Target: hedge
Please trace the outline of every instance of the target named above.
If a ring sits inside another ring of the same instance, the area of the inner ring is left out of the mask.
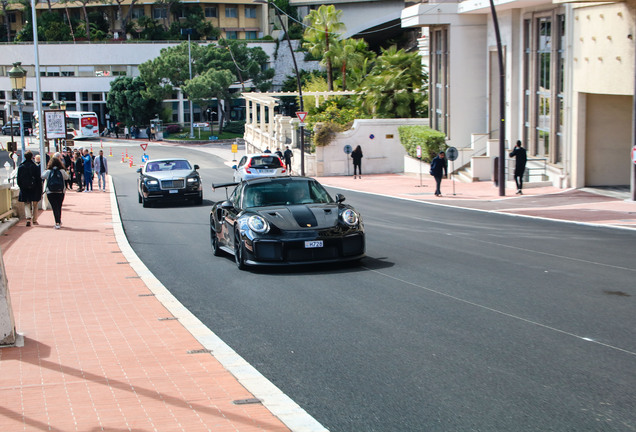
[[[444,151],[448,147],[446,143],[446,137],[444,133],[434,130],[427,126],[415,125],[413,126],[400,126],[398,129],[401,144],[403,145],[409,155],[413,157],[417,157],[417,146],[420,145],[422,150],[422,160],[429,163],[440,151]]]

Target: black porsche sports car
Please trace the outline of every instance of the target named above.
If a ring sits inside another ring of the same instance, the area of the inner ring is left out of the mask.
[[[362,219],[353,207],[343,204],[345,197],[339,194],[333,199],[320,183],[311,178],[286,176],[247,180],[240,183],[229,183],[212,187],[236,187],[229,199],[215,203],[210,214],[210,231],[212,247],[215,255],[221,255],[223,251],[234,255],[238,268],[243,269],[249,265],[272,265],[335,262],[361,259],[365,253],[365,237]]]

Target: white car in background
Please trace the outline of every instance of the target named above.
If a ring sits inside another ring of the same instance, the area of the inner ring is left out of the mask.
[[[238,182],[255,178],[268,177],[277,177],[287,175],[287,171],[284,164],[276,154],[268,153],[261,153],[259,154],[249,154],[242,157],[237,165],[233,165],[234,172],[233,177],[235,182]]]

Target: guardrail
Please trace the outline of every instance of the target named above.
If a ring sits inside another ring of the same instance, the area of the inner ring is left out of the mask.
[[[547,158],[528,158],[527,160],[526,167],[523,178],[523,182],[529,182],[531,176],[547,176]],[[514,179],[514,175],[516,160],[511,158],[507,158],[506,171],[506,179],[510,180]]]

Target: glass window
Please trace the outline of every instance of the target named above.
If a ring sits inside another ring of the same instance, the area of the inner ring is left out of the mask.
[[[34,93],[30,91],[25,91],[24,94],[24,100],[33,100],[34,97]]]
[[[131,18],[134,19],[138,19],[144,16],[145,16],[144,8],[142,7],[134,7],[131,14]]]
[[[254,6],[245,6],[244,11],[245,9],[245,18],[256,18],[256,7]]]
[[[68,77],[77,75],[76,74],[76,68],[73,66],[61,66],[60,69],[60,75],[63,76]]]
[[[225,6],[225,17],[228,18],[238,18],[237,7],[233,6]]]
[[[245,39],[250,40],[256,40],[257,38],[257,32],[255,31],[246,31],[245,34]]]
[[[215,7],[205,7],[205,17],[208,18],[216,18],[217,16],[217,8]]]
[[[111,71],[113,76],[126,76],[127,74],[127,66],[119,65],[117,66],[111,66]]]
[[[83,77],[90,77],[94,76],[95,72],[95,68],[92,66],[78,66],[78,76]]]
[[[238,35],[237,31],[226,31],[226,39],[238,39]]]
[[[432,49],[431,56],[432,63],[431,67],[432,75],[430,86],[433,92],[431,103],[431,111],[433,123],[433,128],[448,135],[448,55],[447,49],[448,43],[448,32],[447,28],[436,27],[431,29],[431,45]]]
[[[153,19],[163,19],[167,18],[167,8],[160,7],[156,7],[152,9],[152,15]]]
[[[60,76],[60,67],[54,66],[48,66],[46,70],[46,76],[52,77],[50,76],[56,76],[54,77]]]
[[[9,22],[11,23],[15,23],[17,22],[17,18],[16,13],[8,13],[7,16]]]
[[[76,99],[76,93],[74,92],[60,92],[58,93],[58,97],[60,100],[69,101],[75,101]]]

